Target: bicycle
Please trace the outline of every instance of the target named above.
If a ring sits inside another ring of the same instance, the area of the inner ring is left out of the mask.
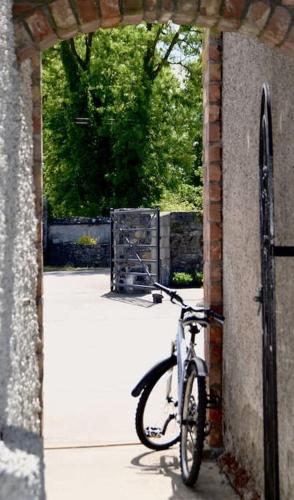
[[[196,335],[200,332],[199,326],[205,327],[214,320],[222,324],[224,320],[223,316],[208,308],[195,308],[186,304],[180,295],[176,291],[155,282],[153,286],[169,295],[172,303],[178,303],[181,307],[176,339],[172,344],[171,356],[158,363],[145,374],[132,391],[132,396],[137,397],[141,394],[137,407],[135,422],[137,434],[142,444],[153,450],[165,450],[180,441],[180,460],[182,480],[188,486],[193,486],[198,477],[201,464],[205,436],[210,432],[206,418],[206,409],[213,404],[206,392],[206,377],[208,373],[207,366],[204,360],[197,356],[194,348]],[[185,328],[189,328],[190,342],[186,341]]]

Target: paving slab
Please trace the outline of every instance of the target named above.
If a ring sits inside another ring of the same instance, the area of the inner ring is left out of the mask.
[[[47,500],[173,500],[237,500],[238,497],[229,485],[225,476],[219,472],[217,465],[211,461],[204,461],[201,467],[200,473],[196,486],[192,489],[186,487],[181,481],[178,458],[178,447],[162,452],[153,452],[140,445],[137,446],[119,446],[84,449],[61,450],[55,451],[51,450],[46,452]]]

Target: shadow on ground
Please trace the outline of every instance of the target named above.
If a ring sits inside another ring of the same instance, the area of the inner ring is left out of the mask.
[[[125,303],[136,306],[147,308],[151,307],[155,305],[152,301],[152,299],[145,299],[141,297],[138,297],[138,295],[123,294],[119,294],[115,292],[109,292],[104,294],[100,297],[104,298],[119,302]]]
[[[203,461],[198,480],[193,488],[189,488],[184,485],[182,481],[179,461],[178,457],[174,455],[174,450],[171,452],[167,451],[159,453],[157,452],[147,452],[134,457],[131,461],[131,465],[137,468],[137,473],[143,476],[161,475],[171,480],[171,494],[166,500],[228,500],[232,498],[236,498],[234,493],[224,475],[220,473],[218,467],[214,461]],[[226,488],[228,494],[226,497]]]
[[[55,267],[50,268],[49,266],[45,266],[44,269],[44,274],[52,275],[57,277],[72,276],[79,276],[87,274],[88,275],[99,275],[108,276],[109,274],[109,270],[104,268],[68,268],[70,269],[62,268],[53,268]]]

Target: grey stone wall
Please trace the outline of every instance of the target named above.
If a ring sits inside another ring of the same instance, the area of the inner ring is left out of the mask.
[[[57,243],[55,244],[50,244],[48,247],[46,262],[48,265],[57,266],[65,266],[67,265],[75,267],[110,267],[110,243],[106,244],[86,245],[81,245],[73,243]]]
[[[174,272],[181,272],[193,273],[196,271],[202,271],[203,267],[203,250],[202,246],[203,236],[203,227],[197,215],[192,212],[172,212],[170,213],[161,213],[160,217],[161,235],[160,249],[161,257],[161,276],[163,284],[170,284]]]
[[[253,298],[260,283],[259,196],[259,115],[262,83],[268,81],[272,98],[274,149],[274,173],[277,244],[294,245],[294,140],[294,96],[293,92],[294,60],[271,50],[258,43],[235,34],[224,34],[223,98],[223,192],[224,202],[223,217],[224,239],[224,304],[226,320],[224,332],[224,381],[225,443],[227,450],[232,452],[251,475],[259,489],[263,490],[263,450],[261,317],[258,313],[258,307]],[[294,430],[294,354],[293,315],[294,269],[292,259],[278,259],[277,270],[278,385],[281,497],[285,500],[292,498],[294,485],[294,456],[293,452]]]
[[[196,214],[191,212],[172,212],[170,215],[170,247],[171,273],[178,272],[185,272],[192,273],[196,271],[202,271],[203,263],[202,246],[203,236],[203,229],[202,224]]]
[[[39,377],[36,353],[38,342],[38,329],[35,298],[36,292],[36,274],[37,270],[35,244],[36,226],[32,171],[32,113],[31,90],[31,68],[29,60],[19,67],[14,55],[14,38],[11,20],[11,0],[2,0],[0,4],[0,207],[0,430],[1,434],[0,449],[0,498],[14,500],[44,499],[42,442],[40,438],[39,403]]]
[[[110,224],[108,219],[98,217],[94,219],[73,217],[66,219],[56,219],[48,222],[48,237],[45,264],[57,266],[70,265],[80,267],[106,267],[110,265]],[[178,272],[185,272],[192,273],[196,271],[202,271],[203,262],[202,249],[202,224],[196,214],[191,212],[169,212],[160,214],[160,245],[161,267],[161,279],[163,283],[170,284],[173,273]],[[145,244],[151,243],[152,233],[138,232],[132,235],[138,243]],[[139,227],[145,224],[149,216],[132,214],[132,220],[128,220],[128,224]],[[89,235],[97,240],[97,246],[76,245],[78,238],[85,235]],[[153,258],[151,254],[144,253],[145,258]]]
[[[76,267],[106,267],[110,266],[110,219],[103,217],[90,218],[82,217],[71,217],[60,219],[55,219],[43,222],[47,229],[47,239],[45,247],[45,265],[60,266],[70,265]],[[76,242],[83,236],[89,236],[97,241],[97,245],[81,245]]]
[[[162,284],[166,285],[170,285],[171,275],[171,269],[170,246],[170,212],[164,213],[164,212],[160,214],[160,247],[161,269],[161,280]]]
[[[102,217],[93,218],[79,217],[73,217],[65,219],[54,219],[48,221],[48,243],[75,243],[81,236],[88,235],[97,240],[97,242],[102,244],[109,243],[110,239],[110,219]]]

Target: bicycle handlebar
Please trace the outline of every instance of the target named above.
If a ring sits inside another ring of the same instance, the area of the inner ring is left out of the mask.
[[[182,297],[179,296],[176,291],[164,286],[157,282],[154,282],[154,286],[159,289],[163,291],[172,298],[171,299],[171,300],[175,300],[179,302],[181,303],[179,304],[185,305],[183,300]]]
[[[188,311],[197,313],[202,312],[206,313],[206,318],[196,318],[195,316],[195,321],[202,322],[206,320],[208,324],[210,319],[213,319],[221,324],[223,324],[225,320],[224,316],[208,308],[199,308],[197,309],[187,305],[182,298],[176,291],[164,286],[157,282],[154,282],[154,285],[156,288],[161,290],[171,297],[171,302],[176,301],[180,303],[182,307]]]

